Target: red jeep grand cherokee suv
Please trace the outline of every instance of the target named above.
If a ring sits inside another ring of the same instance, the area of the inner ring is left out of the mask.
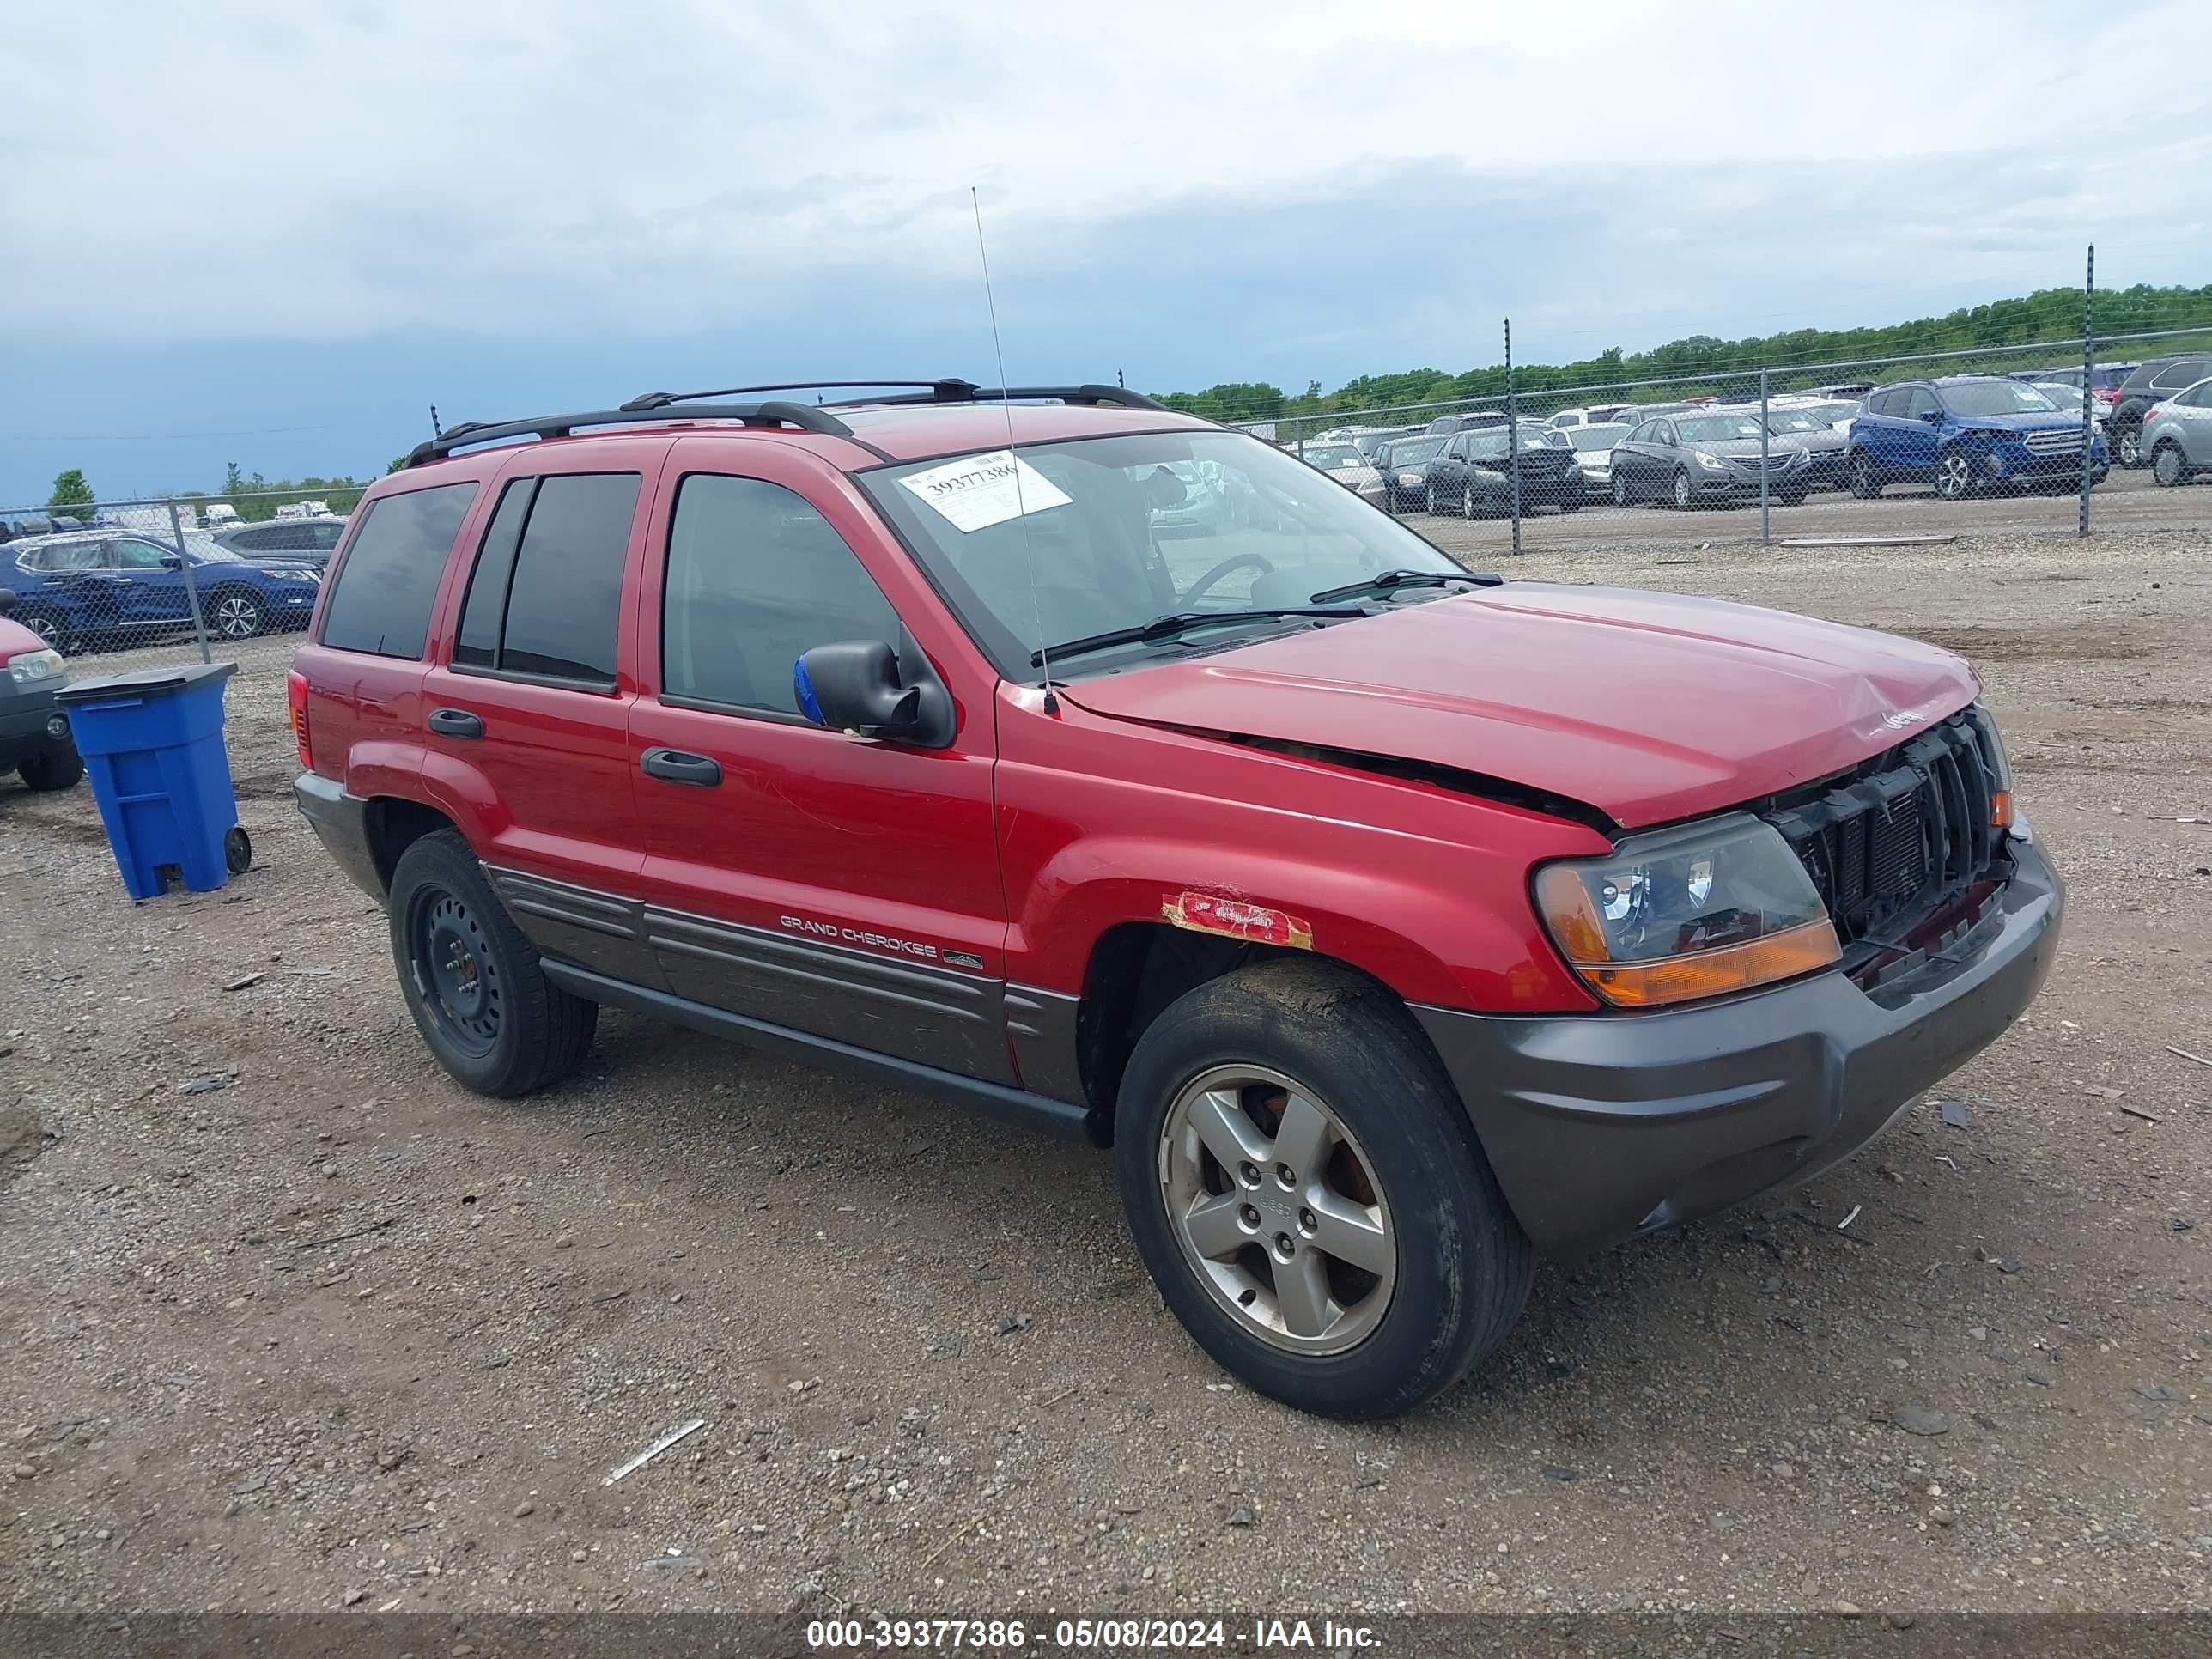
[[[1115,1148],[1132,1232],[1169,1305],[1218,1361],[1267,1394],[1331,1415],[1401,1413],[1452,1383],[1508,1331],[1538,1255],[1572,1255],[1800,1180],[1859,1147],[1914,1095],[1996,1036],[2034,995],[2057,945],[2061,892],[2014,805],[1998,737],[1957,656],[1884,635],[1724,602],[1471,575],[1398,522],[1269,445],[1110,387],[989,391],[950,380],[830,405],[651,394],[618,410],[449,430],[362,502],[290,683],[302,808],[334,858],[387,908],[402,992],[432,1052],[470,1088],[519,1096],[575,1068],[604,1003],[826,1061]]]

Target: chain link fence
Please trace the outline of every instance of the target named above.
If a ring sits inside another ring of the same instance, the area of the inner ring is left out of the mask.
[[[2090,534],[2097,528],[2199,526],[2212,522],[2212,489],[2181,489],[2212,482],[2212,330],[2178,330],[1852,360],[1773,363],[1759,368],[1523,390],[1509,367],[1504,390],[1467,398],[1235,423],[1287,449],[1392,514],[1492,522],[1474,542],[1518,550],[1565,538],[1560,520],[1575,519],[1575,539],[1675,541],[1691,532],[1674,514],[1741,512],[1757,519],[1717,534],[1768,544],[1966,534],[1982,527]]]
[[[360,489],[330,497],[279,491],[70,501],[0,509],[0,591],[7,593],[7,614],[66,657],[76,678],[184,661],[288,659],[297,635],[309,621],[324,574]]]

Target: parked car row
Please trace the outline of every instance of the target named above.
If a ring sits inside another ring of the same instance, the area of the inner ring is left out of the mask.
[[[0,585],[15,594],[14,620],[62,654],[129,648],[194,631],[194,599],[210,638],[234,641],[307,625],[320,585],[322,563],[306,558],[247,558],[223,545],[217,532],[186,531],[181,550],[173,541],[132,531],[96,529],[20,538],[0,549]]]

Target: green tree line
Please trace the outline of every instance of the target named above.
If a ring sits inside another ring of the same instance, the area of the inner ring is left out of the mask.
[[[1514,378],[1516,394],[1534,396],[1551,389],[1695,376],[1668,396],[1743,391],[1746,378],[1768,369],[1773,390],[1789,386],[1792,365],[1955,352],[1955,359],[1902,372],[1915,374],[1969,366],[1975,356],[2044,341],[2079,340],[2084,313],[2079,289],[2051,289],[1914,321],[1849,330],[1804,329],[1736,340],[1696,335],[1632,354],[1614,347],[1585,360],[1559,364],[1516,363]],[[1400,405],[1503,397],[1508,386],[1503,365],[1452,372],[1427,368],[1359,376],[1326,393],[1316,381],[1296,396],[1265,382],[1224,383],[1198,392],[1161,393],[1161,400],[1179,409],[1223,421],[1261,421],[1344,414]],[[2094,326],[2100,336],[2212,326],[2212,287],[2136,287],[2096,295]],[[2156,342],[2131,357],[2176,349]],[[1828,378],[1816,373],[1798,377],[1798,383]],[[2030,367],[2025,361],[2000,367]]]

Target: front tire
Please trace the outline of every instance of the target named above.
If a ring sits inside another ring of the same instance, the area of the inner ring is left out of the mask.
[[[2152,470],[2154,483],[2165,487],[2175,487],[2189,483],[2194,472],[2179,443],[2168,441],[2160,444],[2153,457]]]
[[[1694,504],[1694,495],[1689,474],[1686,469],[1677,469],[1674,477],[1672,488],[1672,500],[1674,508],[1679,511],[1689,511]]]
[[[1848,485],[1850,493],[1856,499],[1874,500],[1881,495],[1883,487],[1869,456],[1864,451],[1855,451],[1850,457]]]
[[[1532,1250],[1504,1201],[1450,1080],[1401,1006],[1384,989],[1322,963],[1277,960],[1243,969],[1188,992],[1158,1016],[1138,1043],[1121,1085],[1115,1130],[1117,1171],[1134,1240],[1168,1306],[1215,1361],[1257,1390],[1309,1413],[1350,1419],[1406,1413],[1452,1385],[1501,1340],[1519,1314],[1532,1273]]]
[[[538,955],[493,893],[471,849],[457,830],[424,836],[408,847],[394,872],[388,901],[391,940],[404,1000],[428,1048],[447,1072],[472,1091],[501,1098],[524,1095],[566,1077],[581,1063],[595,1030],[598,1006],[560,989],[544,977]]]
[[[1970,459],[1961,449],[1954,447],[1938,455],[1935,467],[1934,487],[1936,495],[1943,500],[1954,501],[1963,500],[1972,492],[1973,486],[1972,467]]]
[[[210,600],[204,619],[208,632],[228,641],[248,640],[261,634],[268,626],[269,611],[259,596],[246,589],[220,589]]]
[[[72,787],[82,779],[85,769],[81,757],[74,747],[58,750],[50,750],[27,757],[17,764],[18,774],[26,787],[35,792],[55,792]]]

